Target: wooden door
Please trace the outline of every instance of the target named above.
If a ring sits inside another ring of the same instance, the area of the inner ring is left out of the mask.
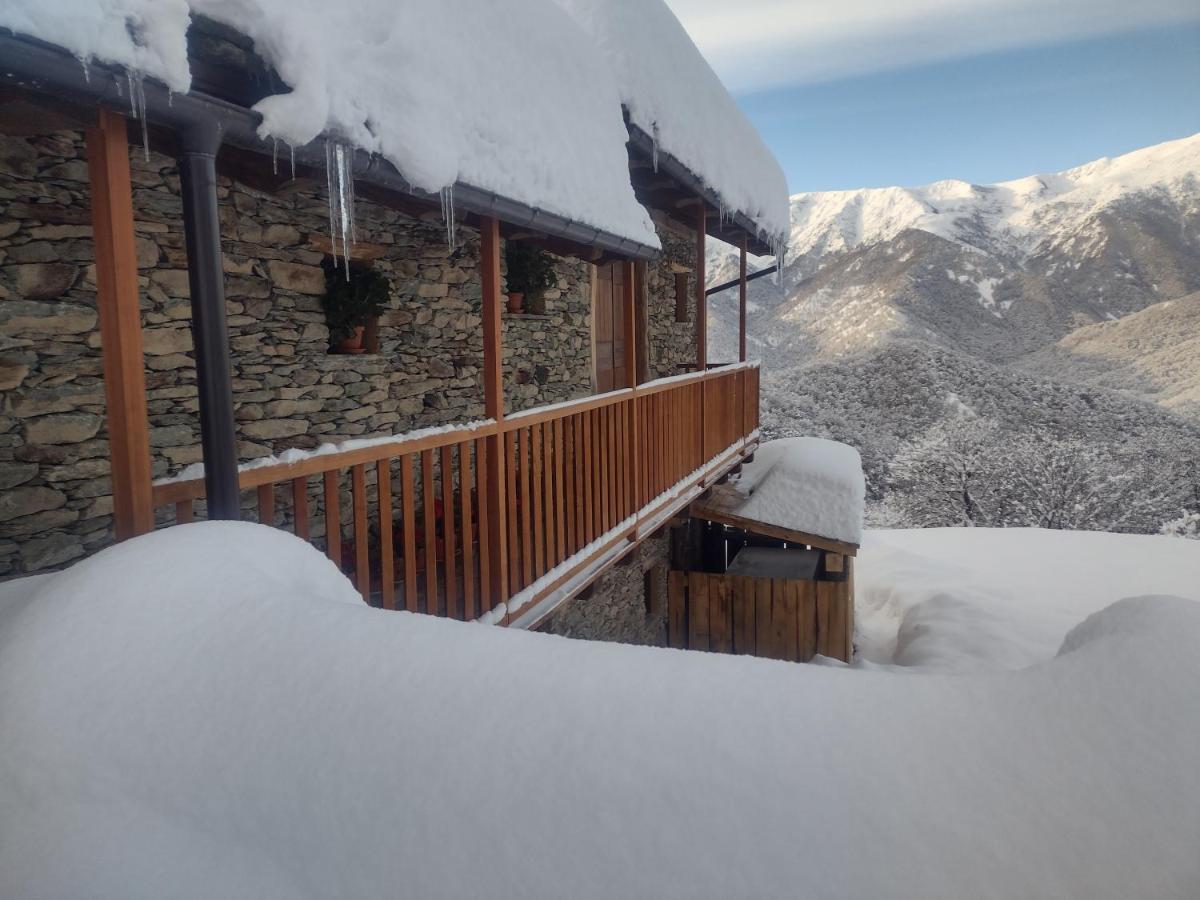
[[[615,262],[595,267],[593,299],[594,367],[597,393],[601,393],[627,387],[625,333],[623,294],[624,288],[624,267]]]

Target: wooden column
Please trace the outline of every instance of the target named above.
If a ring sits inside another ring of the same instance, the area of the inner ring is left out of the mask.
[[[504,419],[504,394],[503,387],[499,224],[497,219],[484,217],[480,222],[483,344],[483,363],[485,415],[498,423],[495,432],[486,438],[486,471],[476,474],[486,494],[487,507],[490,571],[481,572],[483,595],[483,611],[488,611],[507,599],[508,573],[507,518],[505,483],[505,467],[508,463],[501,426]]]
[[[100,327],[116,540],[121,540],[154,530],[143,351],[126,121],[121,115],[101,107],[97,125],[87,130],[86,142],[91,193],[98,310]]]
[[[705,258],[706,250],[706,224],[707,214],[705,205],[702,201],[698,204],[695,272],[696,310],[697,371],[705,371],[707,366],[707,333],[706,300]]]
[[[744,237],[740,247],[739,274],[739,362],[745,362],[747,357],[747,243]]]
[[[626,384],[635,389],[638,383],[638,363],[637,342],[639,338],[636,312],[636,301],[637,281],[634,262],[622,262],[624,270],[622,303],[624,308],[623,313],[625,356],[625,374]],[[638,461],[637,457],[638,437],[637,402],[636,398],[629,403],[628,433],[623,436],[623,445],[627,463],[625,489],[629,509],[636,514],[637,504]]]

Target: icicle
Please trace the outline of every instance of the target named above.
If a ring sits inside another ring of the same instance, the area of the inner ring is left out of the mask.
[[[79,62],[81,63],[85,80],[85,83],[90,84],[90,69],[88,61],[83,58],[79,58]]]
[[[295,146],[289,143],[291,164],[291,177],[294,181],[296,177]]]
[[[338,217],[336,207],[338,196],[335,189],[333,169],[333,152],[332,143],[327,141],[325,145],[326,163],[327,194],[329,209],[329,229],[334,269],[338,265],[335,221]]]
[[[148,137],[148,124],[146,114],[146,105],[144,87],[144,79],[141,73],[130,69],[126,69],[126,77],[130,94],[131,116],[141,121],[142,143],[145,160],[149,163],[150,155]],[[120,84],[118,80],[118,92],[120,92]]]
[[[453,185],[449,185],[441,189],[440,194],[442,214],[446,230],[448,248],[453,251],[456,245],[456,226],[454,204]]]
[[[274,138],[272,140],[272,169],[273,175],[278,175],[278,162],[277,158],[278,144],[278,140]]]
[[[338,201],[338,221],[343,249],[343,258],[346,263],[346,276],[349,281],[349,248],[352,236],[351,188],[347,185],[351,178],[350,166],[353,152],[347,153],[347,148],[340,143],[336,143],[334,147],[334,156],[337,179]]]
[[[173,89],[168,88],[167,94],[168,100],[168,104],[169,108],[173,108]]]
[[[121,81],[119,77],[114,73],[113,78],[118,97],[123,99],[123,93]]]

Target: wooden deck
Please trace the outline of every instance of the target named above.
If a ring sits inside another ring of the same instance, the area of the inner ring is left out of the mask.
[[[510,622],[551,595],[581,588],[601,572],[598,563],[643,539],[742,460],[757,445],[759,372],[755,365],[739,364],[674,378],[435,433],[420,434],[283,464],[244,469],[239,475],[244,517],[287,529],[319,546],[351,577],[366,600],[384,607],[470,620],[501,608],[501,621]],[[205,493],[203,479],[155,485],[153,502],[168,524],[194,521]]]

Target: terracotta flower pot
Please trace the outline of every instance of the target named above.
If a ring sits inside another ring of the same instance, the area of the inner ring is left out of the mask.
[[[509,313],[520,313],[523,311],[524,297],[524,292],[509,292],[508,295],[507,309]]]
[[[351,354],[363,353],[363,342],[365,330],[365,326],[355,326],[353,336],[341,340],[336,343],[335,347],[338,353]]]

